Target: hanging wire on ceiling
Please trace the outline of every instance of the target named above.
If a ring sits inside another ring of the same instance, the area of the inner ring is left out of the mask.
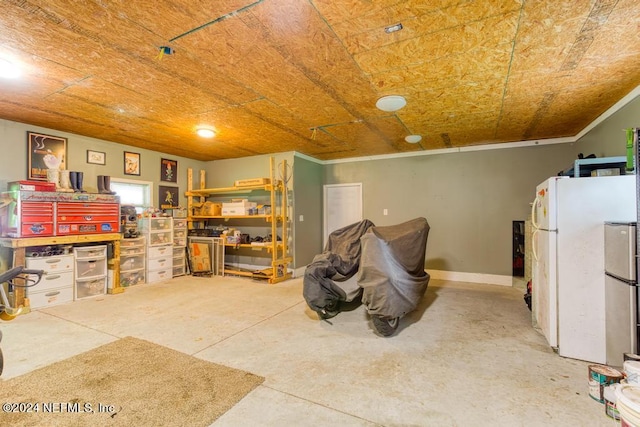
[[[192,29],[173,38],[168,41],[172,42],[202,29],[213,24],[217,23],[234,16],[251,8],[263,2],[265,0],[259,0],[250,4],[231,12],[221,16],[213,20]]]

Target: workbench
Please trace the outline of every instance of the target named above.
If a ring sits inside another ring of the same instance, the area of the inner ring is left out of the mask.
[[[0,238],[0,247],[9,249],[13,251],[12,266],[24,266],[26,253],[27,248],[40,246],[65,245],[75,245],[91,243],[113,243],[113,255],[108,261],[108,267],[112,281],[108,289],[108,293],[115,294],[124,292],[124,288],[120,287],[119,278],[120,280],[120,240],[123,236],[119,233],[106,233],[102,234],[92,234],[49,237],[7,238]],[[13,295],[10,302],[13,307],[17,307],[24,306],[25,310],[29,310],[28,302],[25,305],[25,288],[20,286],[14,286]],[[24,280],[16,279],[16,285],[24,284]]]

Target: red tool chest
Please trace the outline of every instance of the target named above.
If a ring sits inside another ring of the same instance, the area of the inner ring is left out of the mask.
[[[119,204],[109,203],[83,202],[57,202],[56,225],[56,235],[89,234],[119,232],[120,216],[120,209]]]
[[[2,207],[0,211],[0,234],[4,237],[21,238],[25,237],[77,235],[119,232],[120,222],[120,205],[118,196],[88,193],[71,193],[27,191],[16,190],[1,193]]]

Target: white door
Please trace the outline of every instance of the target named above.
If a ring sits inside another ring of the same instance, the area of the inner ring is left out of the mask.
[[[324,185],[324,214],[323,247],[325,246],[330,233],[340,228],[363,220],[362,195],[362,183],[353,183],[351,184],[344,184]]]

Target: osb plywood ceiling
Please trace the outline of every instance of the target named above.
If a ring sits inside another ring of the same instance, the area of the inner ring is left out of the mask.
[[[3,0],[0,18],[0,56],[22,66],[22,78],[0,81],[0,118],[201,160],[232,158],[293,150],[323,160],[573,136],[640,84],[640,2],[636,0],[476,0],[215,0]],[[398,112],[384,112],[375,107],[378,97],[401,94],[408,104]],[[193,132],[201,124],[215,128],[215,139],[202,139]],[[410,144],[403,139],[409,134],[422,135],[420,143]],[[401,23],[402,30],[388,33],[385,28]]]

